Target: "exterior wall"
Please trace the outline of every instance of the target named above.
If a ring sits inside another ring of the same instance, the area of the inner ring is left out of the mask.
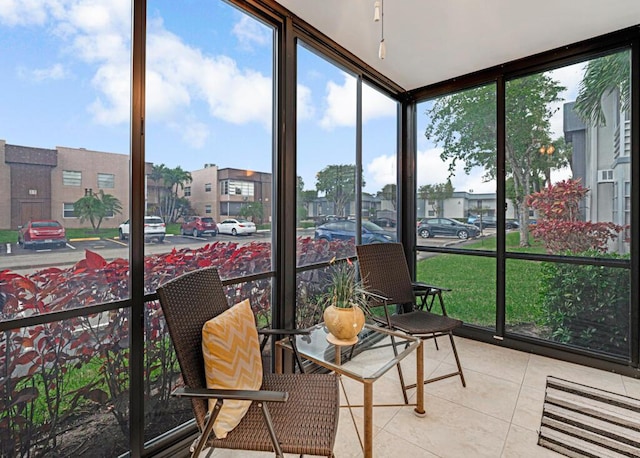
[[[58,219],[64,226],[72,228],[89,227],[89,222],[80,223],[79,218],[63,218],[63,203],[73,203],[85,195],[85,190],[90,190],[94,193],[98,193],[98,173],[114,174],[114,189],[102,189],[105,194],[110,194],[119,199],[122,206],[122,214],[115,214],[113,218],[104,218],[101,227],[106,228],[114,228],[127,219],[130,212],[129,207],[129,155],[109,153],[74,148],[58,147],[58,166],[52,170],[51,176],[52,190],[51,211],[53,219]],[[65,171],[82,171],[81,186],[63,186],[63,172]]]
[[[191,172],[192,181],[189,185],[191,189],[191,194],[188,198],[196,215],[207,216],[213,217],[215,221],[220,222],[219,192],[218,167],[212,164],[208,165],[203,169],[196,170]],[[204,187],[207,183],[211,183],[211,191],[207,192]],[[211,205],[211,213],[205,213],[205,209],[206,205]],[[180,193],[184,196],[184,190]]]
[[[9,165],[5,163],[5,148],[6,142],[0,139],[0,195],[5,196],[11,196],[11,177]],[[5,198],[0,200],[0,229],[15,229],[16,227],[13,222],[11,216],[11,199]]]
[[[57,165],[57,152],[53,150],[4,144],[4,166],[8,168],[10,177],[9,181],[10,191],[8,195],[10,203],[10,223],[8,228],[14,228],[32,219],[50,219],[54,216],[51,213],[51,170]]]
[[[220,217],[228,216],[232,217],[237,216],[240,209],[245,202],[262,202],[263,206],[263,222],[272,222],[272,177],[270,173],[258,172],[250,170],[246,170],[230,168],[218,169],[218,182],[214,185],[218,188],[214,191],[219,195],[219,207]],[[221,189],[221,183],[230,179],[254,183],[254,197],[232,194],[222,194]]]

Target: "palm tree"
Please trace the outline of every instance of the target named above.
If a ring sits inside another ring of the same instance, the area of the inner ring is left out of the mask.
[[[122,207],[121,202],[114,196],[110,194],[106,194],[101,189],[98,194],[88,194],[78,200],[74,204],[74,213],[79,218],[81,223],[88,219],[91,224],[94,232],[98,232],[102,222],[106,216],[111,216],[117,213],[121,213]]]
[[[586,68],[585,73],[579,87],[579,91],[574,108],[579,117],[587,124],[600,125],[606,125],[606,121],[602,107],[602,97],[618,90],[620,95],[621,110],[628,110],[630,106],[630,100],[631,86],[630,82],[631,74],[631,62],[630,51],[622,51],[589,61]]]

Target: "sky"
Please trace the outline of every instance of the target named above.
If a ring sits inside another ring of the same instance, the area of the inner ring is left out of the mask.
[[[146,106],[146,161],[191,170],[203,168],[205,164],[270,172],[272,155],[272,65],[273,29],[219,0],[150,0],[148,4]],[[0,57],[3,64],[0,82],[0,138],[10,144],[46,148],[62,146],[129,154],[131,0],[0,0]],[[303,178],[305,189],[315,189],[315,174],[329,164],[355,164],[356,80],[351,74],[299,45],[297,93],[298,174]],[[365,190],[374,194],[396,178],[396,102],[366,84],[363,89],[363,162]],[[440,161],[438,147],[428,143],[422,134],[427,118],[418,112],[418,185],[446,182],[448,165]],[[460,168],[452,179],[455,190],[495,192],[495,184],[482,182],[480,169],[467,176]],[[564,99],[573,100],[580,71],[564,69],[556,72],[559,79],[570,88]],[[554,118],[554,129],[561,133],[561,113]]]

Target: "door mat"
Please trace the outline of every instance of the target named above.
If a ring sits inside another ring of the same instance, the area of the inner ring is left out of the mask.
[[[548,376],[540,430],[538,437],[538,445],[555,451],[566,456],[573,457],[605,458],[640,457],[640,400],[550,376]]]

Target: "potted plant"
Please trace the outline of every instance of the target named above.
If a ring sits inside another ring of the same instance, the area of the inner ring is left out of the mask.
[[[324,322],[329,332],[328,340],[334,343],[342,345],[351,345],[357,342],[359,333],[363,328],[365,320],[362,308],[366,306],[366,298],[364,290],[358,278],[356,270],[352,262],[348,261],[331,265],[330,279],[328,287],[322,298],[324,309],[323,316]]]

